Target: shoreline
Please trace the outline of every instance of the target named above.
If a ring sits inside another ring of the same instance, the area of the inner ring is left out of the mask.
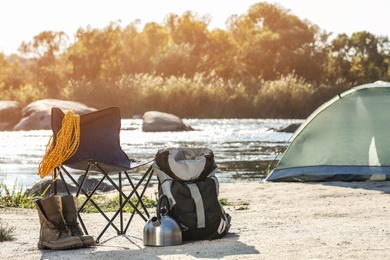
[[[210,241],[190,241],[178,246],[160,247],[143,246],[142,233],[145,222],[138,216],[134,218],[126,235],[117,235],[113,228],[109,228],[95,247],[60,251],[38,249],[39,223],[37,209],[0,208],[1,224],[16,228],[14,232],[16,240],[7,242],[0,242],[0,259],[167,259],[327,259],[386,259],[390,254],[390,227],[388,223],[390,195],[390,182],[346,182],[300,183],[253,182],[243,183],[220,183],[220,198],[227,199],[229,205],[223,208],[233,217],[229,234],[221,239]],[[83,213],[82,216],[90,235],[98,234],[105,220],[97,213]],[[156,186],[147,189],[147,196],[155,192]]]

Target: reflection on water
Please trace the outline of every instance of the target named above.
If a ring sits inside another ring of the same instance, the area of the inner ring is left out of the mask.
[[[297,120],[231,119],[190,119],[184,120],[186,124],[191,126],[197,131],[183,132],[171,132],[145,133],[140,130],[142,119],[127,119],[122,121],[121,140],[122,149],[132,158],[143,160],[153,158],[159,149],[170,147],[207,147],[213,150],[218,167],[218,177],[221,182],[248,181],[261,180],[265,175],[268,168],[272,168],[284,150],[292,133],[281,133],[270,130],[272,128],[279,128],[295,122],[301,122]],[[45,152],[47,144],[52,133],[51,131],[20,131],[18,132],[0,132],[0,180],[10,188],[16,183],[25,188],[29,188],[35,183],[41,180],[37,173],[38,166]]]

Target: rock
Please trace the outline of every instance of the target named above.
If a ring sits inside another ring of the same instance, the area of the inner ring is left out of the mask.
[[[50,187],[43,197],[47,197],[54,192],[54,186],[53,180],[49,179],[47,180],[43,180],[35,184],[31,189],[27,190],[27,193],[34,196],[41,196],[50,185]],[[95,178],[87,177],[84,183],[83,188],[86,192],[92,191],[99,182],[99,180]],[[67,190],[62,179],[57,179],[57,193],[62,195],[67,194]],[[112,185],[102,182],[96,191],[105,192],[116,190]],[[78,189],[74,184],[67,183],[69,190],[71,194],[75,194]],[[78,183],[80,184],[83,176],[78,177]]]
[[[301,124],[299,123],[293,123],[285,127],[277,129],[276,131],[279,132],[283,132],[294,133],[298,128]]]
[[[21,104],[16,101],[0,101],[0,131],[11,131],[16,124],[17,124],[22,117],[22,108]]]
[[[53,99],[44,99],[35,101],[26,106],[22,111],[22,119],[14,126],[13,130],[16,131],[25,130],[23,131],[34,130],[51,130],[51,111],[52,107],[59,107],[65,112],[69,111],[74,109],[76,114],[82,114],[94,111],[96,111],[96,109],[85,105],[81,103],[73,101],[68,101]]]
[[[43,180],[35,184],[32,188],[27,190],[27,193],[33,196],[39,196],[43,195],[43,197],[47,197],[51,195],[54,191],[54,184],[53,180],[49,179],[47,180]],[[57,185],[57,193],[60,194],[67,194],[67,191],[65,187],[64,182],[60,179],[56,179]],[[76,186],[69,184],[68,185],[69,190],[72,194],[77,192],[77,190]],[[45,194],[44,193],[46,189],[48,189]]]
[[[152,132],[175,131],[187,131],[194,130],[190,127],[185,125],[181,119],[177,116],[171,114],[155,111],[147,111],[143,116],[143,118],[142,131],[147,132]]]
[[[93,190],[100,180],[87,176],[83,186],[84,191],[88,192]],[[115,190],[115,187],[109,184],[102,182],[98,188],[96,189],[102,192],[106,192],[110,191]],[[83,176],[83,175],[79,177],[77,181],[80,185],[81,184]]]

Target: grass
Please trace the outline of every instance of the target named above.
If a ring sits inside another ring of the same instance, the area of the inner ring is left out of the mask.
[[[34,197],[31,195],[29,195],[27,191],[23,191],[23,186],[18,189],[17,188],[17,181],[13,185],[12,192],[11,192],[3,182],[0,182],[0,207],[5,207],[26,208],[35,208],[35,206],[32,199]]]
[[[27,192],[23,192],[21,187],[18,191],[16,188],[17,186],[15,182],[11,193],[4,183],[0,183],[0,207],[4,207],[25,208],[35,209],[34,199],[42,198],[50,186],[46,189],[40,197],[34,197]],[[117,210],[119,203],[119,195],[114,197],[110,198],[104,195],[94,195],[92,198],[96,204],[100,207],[103,212],[114,212]],[[146,208],[155,208],[157,205],[157,199],[153,199],[146,196],[142,196],[142,201]],[[97,213],[98,211],[94,205],[89,201],[84,205],[83,212],[88,213]],[[123,209],[124,212],[128,212],[132,213],[134,209],[128,202]],[[219,198],[221,205],[226,206],[231,205],[226,198]],[[78,205],[83,205],[86,200],[83,196],[78,199]],[[130,200],[131,204],[137,205],[137,200],[134,196]],[[142,211],[142,207],[138,206],[138,210]]]
[[[228,202],[229,201],[225,198],[220,198],[219,201],[220,202],[222,206],[233,206],[235,210],[248,210],[249,208],[250,203],[245,201],[241,201],[241,199],[238,203],[234,203]]]
[[[15,239],[14,233],[15,229],[14,227],[9,227],[0,222],[0,242],[9,241],[11,241]]]
[[[37,197],[32,196],[26,191],[22,192],[22,188],[16,189],[17,185],[16,181],[13,187],[12,192],[7,188],[5,184],[1,182],[0,185],[0,207],[4,207],[25,208],[35,209],[34,199],[42,198],[45,194],[50,188],[50,186],[45,190],[41,196]],[[119,203],[119,195],[114,197],[110,198],[104,195],[94,195],[92,198],[96,204],[100,207],[103,212],[114,212],[117,210]],[[146,196],[142,196],[142,201],[146,208],[155,208],[157,205],[157,199],[150,198]],[[88,213],[97,213],[98,211],[94,205],[89,201],[84,205],[83,212]],[[124,212],[128,212],[132,213],[134,209],[128,202],[123,209]],[[231,205],[226,198],[219,198],[221,205],[226,206]],[[78,200],[78,206],[83,205],[86,199],[83,195]],[[137,205],[137,200],[134,196],[130,200],[131,204]],[[138,205],[138,209],[142,212],[142,208]]]
[[[18,190],[16,189],[17,185],[16,181],[11,192],[3,182],[0,182],[0,207],[5,207],[28,208],[35,208],[34,204],[32,200],[32,196],[27,194],[27,192],[22,192],[22,187]],[[11,241],[15,239],[14,232],[16,227],[10,227],[0,222],[0,242]]]
[[[23,192],[23,187],[17,188],[17,180],[13,186],[12,191],[10,191],[4,183],[0,181],[0,207],[26,208],[35,209],[36,207],[33,200],[39,199],[44,197],[46,193],[50,188],[50,186],[43,192],[41,196],[35,197],[31,195],[26,191]],[[119,202],[119,195],[112,198],[108,198],[103,195],[94,195],[93,199],[101,208],[105,212],[114,212],[118,208]],[[150,208],[157,206],[157,201],[145,196],[142,199],[145,207]],[[98,212],[91,202],[88,202],[83,212],[90,213]],[[132,212],[133,208],[128,204],[124,208],[124,212]],[[80,197],[78,200],[79,205],[85,202],[85,197]],[[138,203],[135,198],[132,198],[130,201],[134,204]]]
[[[246,202],[244,201],[240,203],[234,208],[237,210],[248,210],[249,208],[249,202]]]
[[[96,204],[100,207],[103,212],[114,212],[118,209],[119,201],[119,195],[112,198],[108,198],[104,195],[94,195],[92,198]],[[145,196],[144,195],[141,199],[146,208],[152,208],[157,206],[157,201],[152,199]],[[97,213],[98,211],[94,205],[89,201],[88,201],[83,209],[83,212],[88,213]],[[133,213],[134,209],[128,202],[123,209],[124,212],[128,212]],[[87,199],[84,197],[80,197],[78,201],[80,207],[85,201]],[[130,201],[133,205],[137,205],[137,201],[138,202],[136,198],[131,198]],[[138,205],[138,209],[142,212],[142,208]],[[121,202],[124,202],[124,198],[123,201]]]

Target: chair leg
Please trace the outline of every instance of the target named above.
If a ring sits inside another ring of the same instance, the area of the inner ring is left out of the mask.
[[[108,176],[108,172],[107,174],[99,165],[96,165],[99,170],[104,174],[107,179],[114,187],[119,193],[121,195],[125,198],[125,201],[120,208],[120,210],[123,210],[124,204],[128,203],[132,206],[134,210],[136,210],[139,215],[146,221],[148,221],[147,220],[139,210],[139,209],[135,207],[135,206],[121,189],[119,189],[118,185]],[[142,183],[138,183],[136,188],[138,188],[138,186]],[[133,189],[133,191],[130,196],[132,196],[134,191]],[[117,215],[118,214],[116,214],[115,219]]]
[[[123,211],[121,208],[120,213],[120,232],[121,230],[120,234],[124,234],[123,227]],[[119,189],[122,190],[122,176],[120,171],[118,174],[119,181],[118,179]],[[119,194],[119,206],[123,205],[122,204],[122,196],[123,195]]]
[[[115,183],[99,164],[94,161],[90,161],[89,166],[85,172],[81,183],[78,183],[65,168],[62,168],[65,173],[78,188],[76,196],[77,198],[82,193],[86,198],[83,204],[78,207],[78,216],[79,222],[85,234],[88,235],[88,233],[80,214],[86,205],[87,202],[91,202],[93,205],[106,220],[108,223],[97,237],[95,242],[98,243],[100,239],[104,234],[110,225],[117,231],[117,234],[125,234],[136,212],[146,223],[149,217],[149,213],[142,200],[144,194],[153,174],[153,170],[151,165],[143,175],[140,180],[135,186],[130,177],[126,171],[124,172],[133,190],[127,196],[122,189],[122,172],[119,173],[119,181],[118,185]],[[119,193],[119,208],[111,218],[106,215],[94,201],[92,197],[99,186],[106,178],[109,181]],[[92,165],[94,165],[103,175],[103,176],[91,192],[84,191],[83,186]],[[128,203],[134,210],[125,228],[124,229],[123,210],[124,208]],[[113,223],[117,217],[120,213],[120,229]],[[138,202],[135,204],[130,200],[134,195]],[[139,187],[144,184],[142,191],[138,192]],[[143,213],[137,208],[141,206],[144,213]],[[62,179],[63,177],[60,171],[59,173]]]
[[[116,185],[109,177],[108,179],[113,186],[117,189],[119,193],[119,196],[123,196],[125,199],[122,203],[120,207],[117,211],[113,216],[109,222],[105,227],[101,233],[96,239],[97,243],[99,241],[101,237],[106,231],[110,225],[123,210],[123,209],[126,205],[127,204],[131,205],[135,212],[137,212],[140,216],[145,222],[148,220],[130,200],[130,199],[137,191],[137,190],[147,177],[149,176],[148,180],[147,178],[148,183],[145,184],[144,189],[141,196],[142,196],[145,191],[153,173],[152,167],[150,166],[138,183],[133,188],[131,193],[127,196],[124,194],[122,190],[118,190],[119,189],[118,185]],[[130,223],[128,223],[124,232],[125,234]],[[102,172],[103,174],[107,174],[103,171]],[[148,213],[147,211],[147,215],[149,215]],[[141,202],[142,204],[142,199]]]
[[[145,174],[143,179],[142,177],[140,181],[141,184],[146,177],[147,177],[147,179],[141,192],[141,194],[138,194],[137,190],[134,185],[126,171],[125,173],[132,187],[135,192],[135,194],[137,197],[137,202],[136,206],[137,208],[140,203],[146,215],[149,220],[150,215],[146,207],[142,201],[142,198],[153,175],[153,171],[151,166]],[[133,211],[129,219],[125,229],[125,233],[126,233],[135,214],[135,211]]]
[[[99,183],[96,186],[90,193],[86,192],[80,185],[71,175],[64,167],[63,169],[62,169],[75,185],[79,187],[80,192],[86,197],[86,199],[83,204],[79,206],[78,211],[78,216],[79,222],[85,234],[89,234],[84,223],[80,215],[80,214],[86,205],[86,204],[89,200],[93,205],[106,220],[109,223],[110,219],[100,208],[95,202],[92,198],[93,195],[97,189],[100,184],[101,183],[102,183],[105,178],[105,176],[103,176]],[[111,225],[119,234],[119,229],[116,227],[114,223],[111,223]],[[87,176],[89,172],[85,172],[84,175]],[[98,240],[95,241],[98,243]]]

